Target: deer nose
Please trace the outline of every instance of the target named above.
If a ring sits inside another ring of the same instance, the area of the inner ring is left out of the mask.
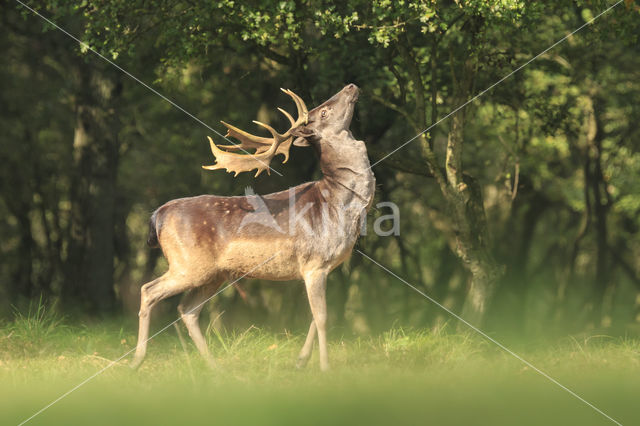
[[[358,88],[355,84],[351,83],[345,87],[346,90],[351,92],[357,90]]]

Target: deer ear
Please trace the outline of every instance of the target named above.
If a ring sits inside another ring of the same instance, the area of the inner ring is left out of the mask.
[[[298,138],[308,138],[314,136],[315,136],[315,131],[305,126],[298,126],[290,131],[290,134]]]
[[[294,140],[293,145],[299,147],[310,147],[311,145],[308,141],[308,140],[302,137],[299,137]]]
[[[291,130],[291,135],[297,137],[292,144],[299,147],[307,147],[312,146],[307,139],[308,138],[315,136],[315,131],[303,125],[304,126],[299,126]]]

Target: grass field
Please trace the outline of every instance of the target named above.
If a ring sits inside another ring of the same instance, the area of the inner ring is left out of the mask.
[[[150,342],[147,360],[138,372],[130,371],[129,356],[32,419],[28,424],[99,425],[126,424],[171,424],[332,425],[336,424],[529,425],[596,425],[614,424],[595,410],[479,336],[427,331],[392,330],[380,336],[363,338],[331,336],[332,372],[319,373],[316,353],[305,371],[294,370],[294,362],[305,336],[267,332],[254,328],[228,335],[211,333],[208,338],[219,365],[209,371],[190,342],[183,346],[173,327]],[[18,424],[135,346],[134,324],[73,327],[45,314],[19,318],[0,327],[0,425]],[[596,336],[577,339],[567,338],[550,345],[521,344],[514,348],[526,359],[624,425],[640,424],[640,340]]]

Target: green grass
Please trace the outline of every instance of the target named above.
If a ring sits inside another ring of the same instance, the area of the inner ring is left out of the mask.
[[[239,333],[209,333],[209,342],[219,364],[215,370],[208,370],[191,343],[184,349],[173,327],[150,342],[147,360],[137,373],[128,369],[129,356],[34,418],[29,424],[99,425],[126,424],[207,424],[294,425],[357,424],[512,425],[569,424],[586,425],[611,424],[606,418],[492,344],[476,336],[438,332],[396,329],[375,337],[331,337],[330,353],[333,370],[325,374],[319,372],[316,353],[305,371],[295,371],[294,362],[305,336],[267,332],[253,327]],[[135,346],[135,325],[72,326],[45,311],[37,309],[0,327],[0,425],[19,423]],[[640,341],[599,337],[576,339],[568,338],[551,346],[521,345],[516,349],[525,358],[623,424],[640,424]]]

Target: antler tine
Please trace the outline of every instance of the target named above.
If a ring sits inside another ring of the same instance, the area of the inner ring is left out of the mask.
[[[290,92],[292,97],[296,100],[296,105],[299,105],[300,111],[299,115],[300,114],[303,118],[304,116],[304,125],[308,124],[308,110],[305,103],[304,102],[300,97],[293,92],[289,91]]]
[[[265,169],[270,176],[270,168],[269,164],[277,150],[279,144],[274,144],[265,152],[259,154],[249,155],[245,155],[233,153],[221,150],[216,146],[211,137],[208,137],[212,154],[216,160],[215,165],[203,165],[202,168],[208,170],[226,169],[230,173],[234,173],[235,178],[239,173],[256,169],[256,173],[254,177],[258,177]]]
[[[274,128],[267,124],[257,121],[253,122],[268,130],[272,138],[261,137],[253,135],[227,123],[222,122],[228,129],[227,135],[241,141],[239,145],[218,146],[209,138],[212,153],[216,164],[202,167],[209,170],[225,169],[234,175],[246,171],[257,170],[256,177],[263,171],[270,172],[270,162],[276,155],[281,154],[285,157],[283,163],[287,162],[289,158],[289,151],[294,139],[291,133],[297,127],[308,123],[308,111],[303,100],[290,90],[280,89],[292,98],[296,105],[298,116],[296,120],[288,112],[281,108],[277,108],[289,121],[292,126],[283,134],[278,133]],[[243,150],[247,155],[229,152],[229,151]],[[249,155],[245,149],[255,149],[255,153]]]
[[[242,143],[235,145],[221,145],[220,148],[231,150],[237,150],[256,149],[256,153],[260,153],[268,150],[273,141],[269,138],[253,135],[238,128],[223,121],[220,122],[227,127],[226,137],[232,137],[240,141]]]
[[[308,124],[308,111],[306,105],[303,100],[292,91],[288,89],[281,88],[282,91],[293,99],[296,105],[298,113],[298,120],[294,123],[303,124]],[[299,121],[302,120],[302,122]]]
[[[283,114],[285,115],[290,122],[291,126],[293,126],[295,125],[295,121],[291,115],[285,110],[282,108],[278,107],[277,109]]]
[[[287,138],[287,134],[285,133],[284,135],[279,133],[271,126],[265,123],[255,120],[252,122],[268,130],[272,135],[277,144],[281,143],[281,142]]]
[[[287,162],[289,158],[289,151],[291,144],[293,140],[293,137],[288,135],[290,130],[285,133],[284,135],[279,133],[269,125],[256,120],[253,120],[254,123],[268,130],[272,135],[275,142],[272,145],[276,147],[275,152],[278,153],[283,154],[285,157],[283,164]],[[284,148],[281,150],[277,149],[281,146]]]

